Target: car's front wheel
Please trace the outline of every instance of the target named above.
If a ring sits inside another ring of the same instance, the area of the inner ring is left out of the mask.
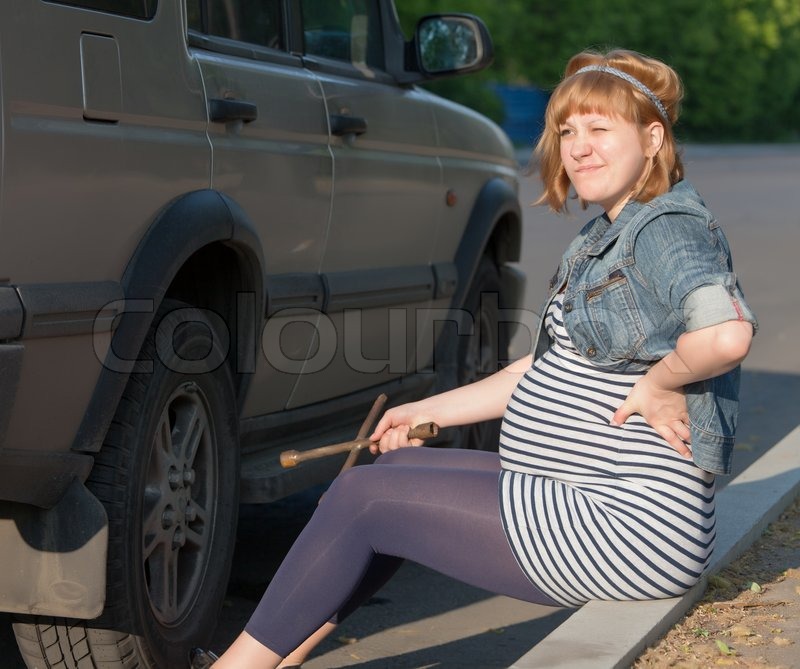
[[[472,333],[461,338],[458,351],[458,386],[464,385],[479,380],[496,372],[507,362],[509,341],[507,324],[501,322],[502,293],[499,269],[489,256],[483,256],[476,272],[464,307],[472,321]],[[465,426],[460,429],[458,445],[463,448],[483,450],[498,450],[501,420],[497,419]]]
[[[226,591],[234,544],[238,506],[238,420],[232,379],[219,332],[203,312],[176,302],[166,302],[157,315],[140,356],[140,368],[130,378],[105,443],[86,485],[104,503],[109,519],[108,591],[105,611],[96,622],[31,617],[14,625],[27,666],[47,669],[134,668],[161,669],[186,666],[188,649],[209,640]]]

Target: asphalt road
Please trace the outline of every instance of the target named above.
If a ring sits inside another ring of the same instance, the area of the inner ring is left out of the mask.
[[[800,399],[800,296],[796,271],[800,241],[800,211],[797,204],[800,169],[800,146],[687,147],[686,172],[723,225],[733,250],[735,264],[743,289],[761,324],[743,373],[736,471],[740,471],[798,424],[797,404]],[[308,669],[329,669],[348,666],[364,669],[453,669],[507,667],[569,615],[565,612],[518,602],[462,585],[415,565],[407,565],[368,605],[356,612],[304,667]],[[244,507],[242,513],[233,576],[213,647],[222,648],[236,636],[254,608],[274,568],[313,509],[320,491],[313,491],[267,507]],[[529,205],[539,194],[534,177],[523,181],[522,200],[525,214],[524,249],[521,266],[528,276],[526,308],[534,315],[563,248],[591,213],[574,208],[572,217],[559,217]],[[11,636],[8,616],[0,616],[0,669],[25,669]],[[516,351],[522,355],[530,343],[524,332],[513,342]]]

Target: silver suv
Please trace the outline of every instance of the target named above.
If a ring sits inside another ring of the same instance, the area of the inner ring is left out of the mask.
[[[277,457],[284,448],[307,448],[351,438],[380,391],[397,403],[474,379],[497,368],[509,343],[502,311],[518,306],[524,282],[511,264],[518,259],[521,235],[515,161],[507,137],[489,120],[417,87],[418,82],[481,69],[492,60],[491,42],[481,21],[465,14],[423,17],[410,41],[404,38],[391,0],[18,0],[0,2],[0,556],[0,610],[14,613],[17,640],[28,667],[182,667],[189,646],[208,639],[225,592],[235,537],[238,502],[269,502],[332,478],[342,461],[320,460],[282,471]],[[492,441],[478,429],[450,435],[449,441],[480,448]]]

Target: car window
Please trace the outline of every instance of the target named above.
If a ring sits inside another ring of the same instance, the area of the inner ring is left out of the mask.
[[[384,69],[384,57],[378,0],[302,0],[302,16],[305,54],[344,61],[359,67]]]
[[[282,0],[187,0],[188,28],[207,34],[276,49],[284,49],[285,43],[282,15]]]
[[[152,19],[155,14],[157,6],[157,0],[48,0],[53,3],[73,6],[127,16],[134,18],[143,19],[147,20]]]

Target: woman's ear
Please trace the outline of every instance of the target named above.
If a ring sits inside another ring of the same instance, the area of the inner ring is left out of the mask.
[[[644,143],[644,150],[646,157],[651,158],[657,154],[663,144],[664,138],[664,126],[659,122],[655,121],[645,128],[644,133],[645,142]]]

